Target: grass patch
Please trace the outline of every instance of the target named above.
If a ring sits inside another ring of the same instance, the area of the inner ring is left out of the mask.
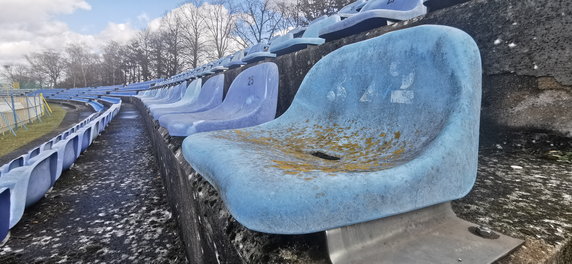
[[[49,105],[53,111],[52,116],[45,115],[42,117],[42,121],[37,120],[27,125],[28,130],[21,127],[16,130],[17,137],[10,132],[8,130],[4,135],[0,135],[0,156],[3,156],[25,145],[42,136],[51,132],[59,126],[63,120],[66,114],[66,110],[57,105]]]

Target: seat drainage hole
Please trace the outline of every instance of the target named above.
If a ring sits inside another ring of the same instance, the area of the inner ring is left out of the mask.
[[[310,154],[316,157],[321,158],[326,160],[330,160],[334,161],[342,159],[340,157],[332,156],[325,153],[319,151],[315,151]]]

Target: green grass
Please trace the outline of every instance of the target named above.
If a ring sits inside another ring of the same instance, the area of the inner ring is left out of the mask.
[[[46,115],[42,116],[42,121],[37,120],[31,123],[27,124],[27,130],[21,127],[16,130],[17,137],[10,132],[8,130],[4,135],[0,135],[0,156],[3,156],[21,147],[42,136],[51,132],[55,129],[59,127],[65,116],[66,112],[62,107],[55,105],[49,105],[53,111],[52,116]]]

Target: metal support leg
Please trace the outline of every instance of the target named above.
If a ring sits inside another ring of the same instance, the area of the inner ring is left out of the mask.
[[[451,204],[447,202],[411,212],[354,225],[326,231],[330,258],[333,264],[346,263],[456,263],[491,263],[507,254],[523,243],[523,241],[489,231],[482,231],[476,225],[458,218],[451,209]]]

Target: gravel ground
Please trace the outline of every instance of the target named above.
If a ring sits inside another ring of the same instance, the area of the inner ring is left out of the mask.
[[[123,104],[121,112],[111,124],[76,162],[73,167],[62,175],[50,193],[37,204],[27,209],[23,218],[11,231],[11,237],[7,244],[0,248],[0,263],[187,263],[177,232],[175,220],[166,201],[165,193],[152,151],[141,117],[131,104]]]

